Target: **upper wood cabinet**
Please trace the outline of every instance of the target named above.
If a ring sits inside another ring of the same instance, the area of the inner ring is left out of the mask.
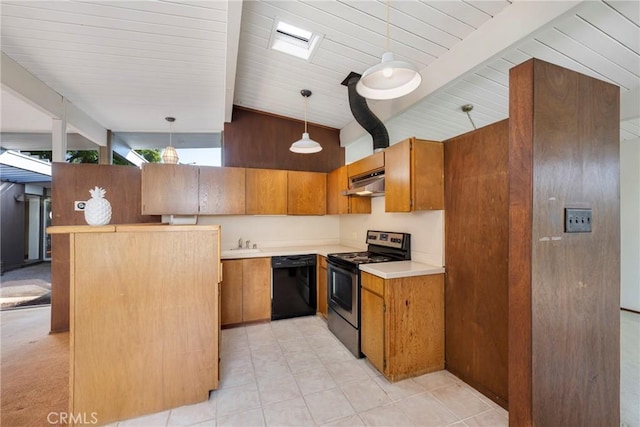
[[[443,172],[444,156],[443,144],[439,142],[420,140],[413,137],[392,145],[385,150],[385,212],[406,212],[422,210],[439,210],[444,209],[444,177]]]
[[[361,175],[384,168],[385,166],[385,151],[380,151],[368,156],[363,158],[357,161],[347,165],[348,171],[348,178],[353,177]]]
[[[346,165],[334,170],[327,174],[327,214],[371,213],[371,197],[343,196],[342,192],[348,189],[349,183],[348,167],[351,165]]]
[[[326,200],[327,174],[319,172],[288,171],[288,186],[287,213],[291,215],[326,215]]]
[[[180,215],[193,215],[198,213],[198,180],[199,175],[198,168],[190,165],[180,165],[153,163],[147,163],[142,166],[141,183],[142,215],[151,215],[173,214]]]
[[[283,215],[287,213],[287,170],[261,169],[256,169],[246,168],[246,214],[262,214]]]
[[[208,167],[204,166],[199,168],[199,215],[228,214],[245,214],[245,168],[223,167]]]

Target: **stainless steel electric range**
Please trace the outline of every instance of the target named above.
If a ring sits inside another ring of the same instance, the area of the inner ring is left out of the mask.
[[[360,252],[338,253],[328,254],[327,261],[327,290],[328,312],[328,327],[337,338],[357,357],[362,357],[360,342],[360,299],[361,289],[359,264],[411,260],[410,234],[404,233],[369,230],[366,237],[367,251]]]

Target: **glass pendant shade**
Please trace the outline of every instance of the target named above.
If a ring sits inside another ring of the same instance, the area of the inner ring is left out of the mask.
[[[311,139],[310,138],[308,133],[304,132],[301,139],[293,143],[290,148],[290,151],[297,153],[306,154],[314,153],[318,152],[322,150],[322,146],[317,142]]]
[[[177,164],[179,160],[178,153],[172,145],[172,125],[175,120],[175,117],[165,117],[165,121],[169,122],[170,131],[169,138],[170,136],[169,146],[166,147],[162,155],[163,163],[170,164]]]
[[[170,164],[177,164],[179,160],[178,154],[177,153],[174,147],[170,145],[166,147],[162,155],[162,157],[163,163]]]
[[[380,63],[373,66],[365,71],[356,85],[356,89],[359,94],[367,99],[382,100],[394,99],[405,95],[416,89],[421,84],[421,75],[413,65],[405,61],[395,60],[392,52],[385,52]]]

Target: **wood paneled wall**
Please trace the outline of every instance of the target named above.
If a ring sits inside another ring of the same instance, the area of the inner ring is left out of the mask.
[[[74,210],[74,201],[85,201],[91,198],[89,190],[97,186],[106,189],[105,198],[110,202],[112,209],[111,224],[119,224],[160,222],[160,216],[141,216],[141,171],[138,167],[128,166],[85,164],[73,164],[54,162],[52,166],[52,225],[86,225],[83,212]],[[51,332],[61,332],[69,329],[69,240],[68,235],[52,235],[52,294]]]
[[[307,124],[310,138],[320,143],[323,147],[322,151],[312,154],[300,154],[289,151],[290,145],[301,138],[304,128],[304,122],[297,120],[269,114],[234,106],[232,123],[225,123],[223,139],[222,160],[222,166],[324,172],[329,172],[344,165],[344,148],[340,147],[339,130],[311,124]]]
[[[510,133],[509,327],[509,421],[512,426],[580,425],[585,426],[619,425],[619,368],[620,358],[619,335],[620,241],[619,198],[619,87],[537,60],[530,60],[510,70]],[[592,208],[592,233],[564,233],[564,207]]]
[[[445,291],[446,336],[445,354],[446,368],[504,407],[507,408],[508,386],[507,358],[508,354],[507,326],[508,314],[508,229],[509,225],[508,184],[508,119],[448,140],[444,142],[445,192],[445,263],[447,272]]]

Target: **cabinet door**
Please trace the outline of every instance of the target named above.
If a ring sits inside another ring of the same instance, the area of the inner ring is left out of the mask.
[[[412,210],[411,199],[412,194],[411,189],[411,138],[388,147],[385,151],[385,212],[409,212]]]
[[[384,372],[384,301],[382,297],[365,288],[362,288],[361,297],[361,350],[366,356],[370,363],[377,368],[380,372]]]
[[[343,166],[332,171],[327,174],[327,214],[333,215],[334,214],[344,214],[348,213],[348,209],[349,197],[340,195],[342,194],[340,193],[348,188],[347,166]]]
[[[222,260],[223,272],[223,280],[221,286],[221,324],[226,325],[242,323],[243,319],[243,260]]]
[[[349,185],[348,172],[348,166],[343,166],[327,174],[327,214],[347,214],[352,213],[356,214],[363,213],[371,213],[371,197],[346,196],[340,194],[347,189]]]
[[[413,198],[413,203],[412,210],[439,210],[444,209],[444,144],[439,142],[420,140],[415,140],[413,145],[411,154],[412,158],[412,177],[411,175]]]
[[[288,171],[288,192],[287,213],[291,215],[326,215],[326,173],[314,172],[292,171]]]
[[[318,312],[320,313],[326,318],[328,314],[327,299],[327,261],[325,257],[319,255],[318,258],[317,281],[317,292]]]
[[[253,169],[248,168],[246,171],[246,214],[254,215],[257,214],[264,214],[285,215],[287,212],[287,170]]]
[[[199,186],[199,212],[201,215],[224,214],[245,214],[245,168],[221,167],[208,167],[204,166],[200,167]]]
[[[144,164],[142,168],[141,181],[142,215],[148,215],[198,215],[198,167],[189,165],[155,164]]]
[[[242,301],[243,321],[246,322],[260,320],[266,320],[271,318],[271,258],[249,258],[243,260],[243,303]]]

